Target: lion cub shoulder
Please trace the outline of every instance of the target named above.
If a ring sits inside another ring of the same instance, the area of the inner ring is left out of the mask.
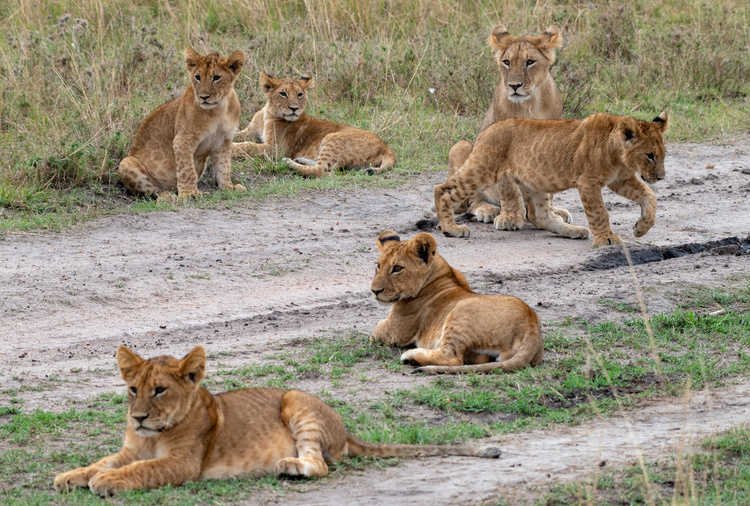
[[[447,263],[438,253],[435,238],[427,233],[421,233],[408,241],[402,241],[395,232],[388,230],[380,234],[376,243],[381,253],[371,287],[373,295],[379,303],[392,306],[389,315],[376,326],[372,337],[387,344],[401,347],[413,344],[417,347],[402,353],[401,360],[422,366],[417,371],[431,373],[487,372],[496,369],[510,372],[529,365],[534,366],[541,362],[543,354],[543,342],[538,315],[520,299],[510,296],[477,294],[472,291],[463,275]]]
[[[140,126],[133,140],[129,155],[120,162],[119,171],[122,181],[129,192],[135,195],[148,194],[169,198],[169,192],[177,190],[179,197],[200,194],[197,185],[210,160],[216,181],[220,189],[244,190],[244,186],[231,184],[231,141],[238,128],[240,113],[240,104],[234,88],[234,83],[243,66],[245,59],[244,53],[238,49],[225,59],[217,53],[201,56],[188,46],[185,53],[185,59],[191,84],[180,97],[163,104],[151,113]]]
[[[396,161],[395,154],[375,133],[344,125],[310,117],[305,112],[307,101],[307,90],[313,85],[313,77],[309,74],[299,79],[276,79],[261,71],[260,84],[267,99],[266,105],[256,113],[247,128],[237,134],[239,138],[260,140],[260,144],[249,142],[234,143],[233,156],[240,157],[274,153],[284,156],[286,164],[302,175],[316,177],[334,172],[338,168],[363,168],[372,174],[393,168]]]

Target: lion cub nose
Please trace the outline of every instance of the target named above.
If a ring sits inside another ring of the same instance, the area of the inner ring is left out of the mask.
[[[293,112],[297,112],[295,111],[299,109],[299,107],[295,107],[289,106],[289,109]]]
[[[145,415],[139,416],[135,416],[134,414],[133,418],[140,423],[141,423],[146,419],[147,419],[149,415],[147,414]]]
[[[522,85],[522,83],[510,83],[507,85],[515,91],[517,91]]]
[[[373,294],[376,295],[377,295],[383,292],[384,290],[385,289],[375,290],[377,289],[372,289]]]

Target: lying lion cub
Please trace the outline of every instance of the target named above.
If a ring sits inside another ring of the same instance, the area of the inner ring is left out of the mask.
[[[234,88],[234,83],[244,64],[245,57],[241,50],[234,51],[227,59],[216,53],[201,57],[189,46],[185,52],[185,59],[191,83],[182,96],[163,104],[151,113],[140,126],[133,140],[129,155],[120,162],[119,171],[122,181],[129,192],[135,195],[144,194],[157,195],[161,199],[175,200],[171,191],[177,190],[179,197],[202,194],[196,186],[211,159],[215,179],[220,189],[245,190],[244,186],[231,183],[231,141],[238,128],[240,113],[240,104]]]
[[[242,475],[276,474],[294,476],[325,476],[328,472],[327,462],[337,462],[344,456],[414,456],[459,455],[494,458],[500,455],[499,448],[462,445],[425,445],[375,444],[362,441],[347,432],[339,415],[316,397],[296,390],[264,389],[243,389],[213,395],[199,385],[205,374],[206,353],[200,345],[180,360],[165,355],[145,360],[123,346],[119,346],[117,357],[122,377],[126,381],[129,401],[126,432],[122,450],[91,465],[57,475],[53,484],[57,491],[68,491],[73,487],[88,487],[94,492],[105,496],[122,491],[181,484],[201,478],[224,478]]]
[[[261,71],[260,84],[267,98],[265,107],[256,113],[247,128],[237,134],[239,139],[257,139],[262,143],[240,142],[234,144],[232,154],[237,158],[267,154],[277,152],[285,157],[284,161],[289,167],[306,176],[315,177],[331,173],[338,168],[364,168],[370,173],[378,173],[393,168],[396,162],[395,153],[374,133],[356,128],[310,117],[305,114],[307,91],[313,84],[313,77],[309,74],[299,79],[276,79]]]
[[[437,245],[433,236],[427,233],[420,233],[411,240],[402,242],[395,232],[387,230],[378,235],[377,246],[381,252],[371,290],[379,304],[392,304],[388,318],[379,322],[371,337],[393,346],[417,345],[402,354],[401,360],[422,365],[416,372],[435,373],[487,372],[495,369],[510,372],[529,365],[536,366],[542,361],[543,343],[539,316],[519,298],[501,295],[481,295],[473,292],[462,274],[447,263],[436,251]]]
[[[650,122],[624,117],[598,113],[581,120],[540,120],[513,118],[498,122],[479,134],[470,156],[459,171],[434,189],[434,201],[444,235],[456,237],[469,237],[468,226],[456,224],[453,214],[454,207],[479,189],[493,186],[502,178],[511,177],[518,183],[527,202],[532,201],[534,205],[528,207],[528,219],[540,228],[571,238],[588,238],[589,230],[584,227],[569,225],[552,209],[548,195],[572,188],[578,189],[596,246],[620,243],[621,239],[610,228],[609,217],[602,198],[601,189],[606,186],[616,193],[639,204],[641,208],[641,216],[634,226],[634,237],[642,237],[655,224],[656,199],[654,193],[640,178],[651,184],[665,178],[664,162],[665,150],[662,136],[668,129],[668,116],[663,113]]]

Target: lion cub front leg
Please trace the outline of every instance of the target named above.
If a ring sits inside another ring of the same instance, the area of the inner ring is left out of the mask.
[[[137,458],[133,452],[129,450],[124,449],[115,455],[106,457],[88,466],[61,473],[56,476],[54,482],[54,487],[57,492],[69,492],[74,488],[84,488],[89,486],[91,478],[101,472],[111,469],[116,469],[134,462]]]
[[[194,164],[194,155],[200,140],[195,136],[177,134],[173,142],[173,147],[175,158],[178,198],[182,198],[190,196],[199,196],[203,193],[197,189],[198,175],[197,170]]]
[[[605,207],[601,192],[601,186],[589,184],[577,186],[589,225],[591,229],[595,247],[607,245],[617,244],[622,242],[621,238],[611,230],[608,213]]]
[[[518,186],[510,177],[504,175],[499,178],[496,188],[499,194],[501,206],[501,212],[494,220],[494,225],[497,230],[522,230],[526,220],[526,209],[521,191]]]
[[[234,185],[231,181],[231,164],[232,140],[226,140],[220,149],[212,155],[212,163],[214,174],[218,187],[223,190],[245,191],[246,189],[243,185],[239,184]]]
[[[645,184],[638,176],[633,176],[627,179],[610,184],[608,187],[617,194],[637,203],[641,208],[641,218],[634,224],[633,233],[635,237],[640,237],[646,234],[655,223],[656,212],[657,204],[655,195],[652,189]]]
[[[126,466],[97,473],[89,480],[89,487],[91,491],[102,496],[106,496],[125,491],[133,490],[157,488],[169,485],[178,486],[188,481],[197,480],[200,476],[201,454],[192,452],[176,454],[161,458],[136,461]],[[185,448],[200,448],[200,441],[194,441],[192,446],[185,445]]]

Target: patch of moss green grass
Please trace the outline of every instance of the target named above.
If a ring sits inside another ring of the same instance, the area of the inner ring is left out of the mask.
[[[750,503],[750,429],[746,426],[731,429],[702,442],[703,451],[688,455],[666,457],[659,460],[646,463],[646,473],[639,464],[621,469],[605,469],[597,477],[562,485],[555,485],[538,500],[536,504],[548,506],[575,504],[652,504],[657,505],[680,504],[719,504],[740,506]]]

